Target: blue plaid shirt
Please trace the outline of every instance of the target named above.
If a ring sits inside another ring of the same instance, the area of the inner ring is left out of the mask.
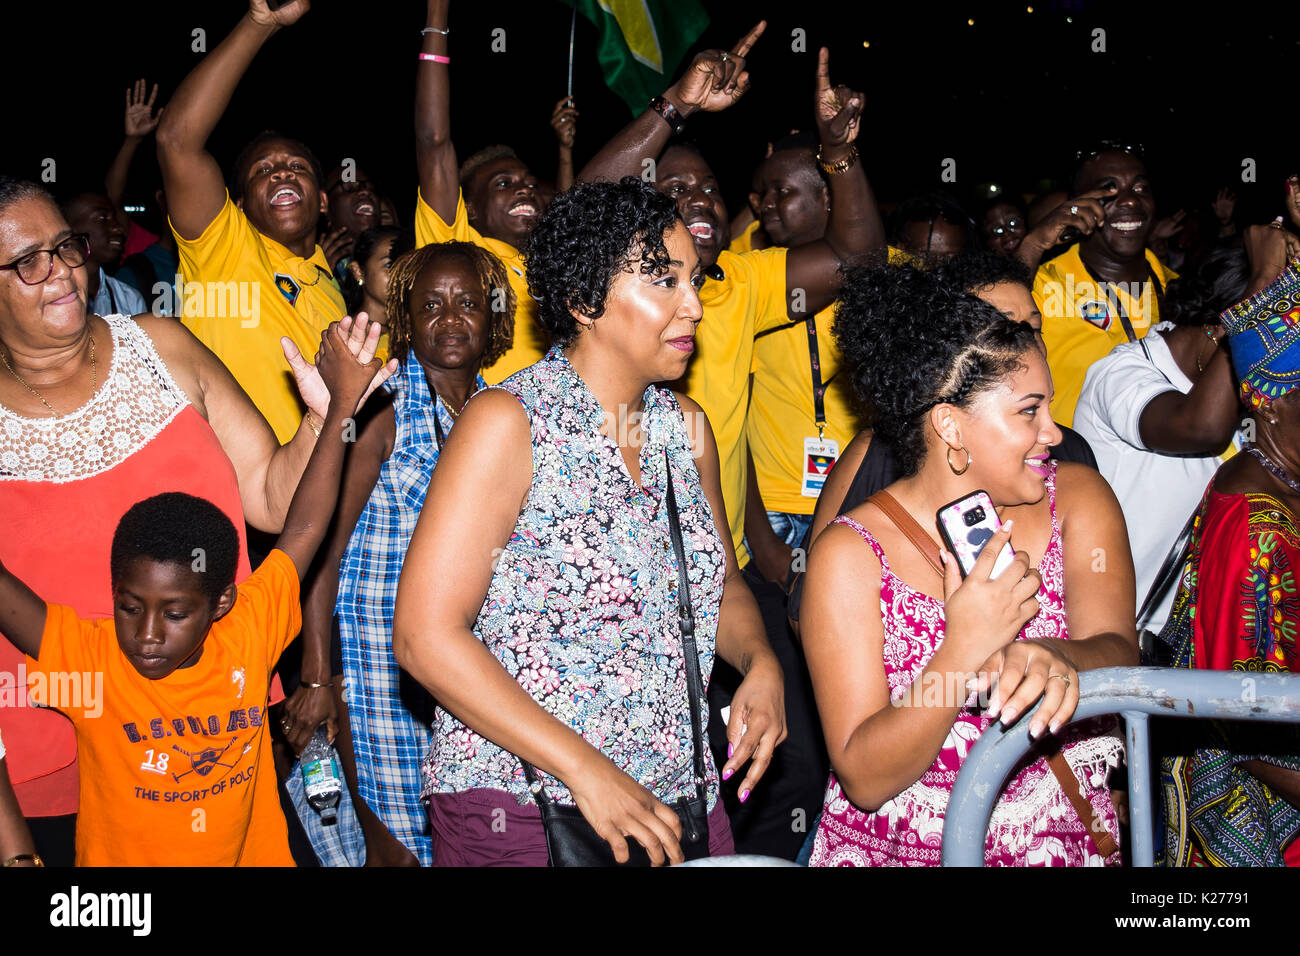
[[[433,739],[429,726],[405,707],[399,687],[400,670],[392,650],[392,624],[399,577],[440,450],[433,421],[437,414],[445,437],[455,423],[444,404],[434,399],[419,361],[411,351],[399,371],[385,386],[392,392],[396,425],[395,446],[359,519],[342,560],[336,607],[360,795],[387,827],[425,866],[432,865],[432,843],[420,794],[424,781],[419,765]],[[480,375],[475,388],[485,387]]]

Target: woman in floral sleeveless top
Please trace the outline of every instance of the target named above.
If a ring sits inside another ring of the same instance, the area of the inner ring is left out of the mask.
[[[754,603],[738,574],[722,503],[716,445],[699,405],[652,383],[680,378],[692,354],[703,273],[692,241],[671,200],[631,179],[580,186],[557,198],[532,234],[528,281],[555,346],[542,361],[472,398],[440,458],[403,568],[394,621],[394,646],[399,662],[439,700],[433,742],[424,764],[436,865],[545,864],[549,856],[539,813],[531,798],[519,758],[535,765],[551,800],[578,807],[620,862],[628,859],[627,840],[641,844],[653,862],[680,862],[680,822],[667,804],[697,793],[691,758],[700,742],[692,735],[666,490],[671,480],[681,526],[701,674],[708,678],[715,652],[747,675],[731,710],[732,754],[721,772],[724,779],[748,765],[745,787],[757,784],[784,732],[782,678]],[[719,772],[703,746],[711,853],[731,852],[730,833],[718,794]]]
[[[854,371],[854,388],[877,412],[875,436],[894,448],[903,477],[885,489],[940,549],[937,510],[980,489],[989,493],[1003,523],[964,580],[953,556],[942,551],[942,576],[897,525],[870,499],[828,526],[811,554],[802,617],[804,640],[833,768],[812,855],[812,865],[939,865],[950,790],[970,749],[995,719],[1038,741],[1008,782],[992,816],[984,854],[988,865],[1118,865],[1118,824],[1105,779],[1123,751],[1110,722],[1067,726],[1078,702],[1078,670],[1137,663],[1133,569],[1120,508],[1106,483],[1092,468],[1048,461],[1048,449],[1062,438],[1048,411],[1053,387],[1042,351],[1029,324],[1007,321],[988,304],[917,269],[860,269],[846,286],[834,332]],[[1060,750],[1088,805],[1083,820],[1049,766],[1047,758]],[[995,557],[1009,540],[1016,557],[997,577],[990,577]],[[1029,722],[1019,719],[1041,699],[1042,705]]]

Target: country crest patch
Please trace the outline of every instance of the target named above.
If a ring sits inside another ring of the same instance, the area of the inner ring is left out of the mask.
[[[1089,299],[1080,302],[1078,306],[1078,313],[1081,318],[1103,331],[1108,331],[1113,323],[1108,304],[1105,302],[1093,299]]]
[[[296,301],[301,291],[301,287],[298,282],[288,275],[276,272],[274,275],[274,282],[277,288],[291,306],[296,304]]]

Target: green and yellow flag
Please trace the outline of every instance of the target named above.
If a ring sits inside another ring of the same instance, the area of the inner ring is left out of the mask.
[[[674,78],[686,51],[699,37],[708,23],[708,15],[698,0],[563,0],[596,25],[599,33],[597,56],[608,86],[627,103],[635,116],[643,112],[652,98],[662,93]]]

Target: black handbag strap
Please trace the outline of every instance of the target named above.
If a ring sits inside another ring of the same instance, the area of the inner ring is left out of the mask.
[[[1165,558],[1143,602],[1137,618],[1137,630],[1140,635],[1144,630],[1171,587],[1178,582],[1187,553],[1199,507],[1191,514]]]
[[[685,555],[668,452],[665,447],[665,495],[670,533],[677,564],[677,602],[680,631],[682,640],[692,735],[692,765],[697,796],[703,805],[707,805],[706,792],[707,773],[703,755],[706,742],[701,724],[700,715],[704,692],[696,645],[693,610],[690,597]],[[548,807],[551,802],[533,765],[519,757],[531,793],[539,806]]]

